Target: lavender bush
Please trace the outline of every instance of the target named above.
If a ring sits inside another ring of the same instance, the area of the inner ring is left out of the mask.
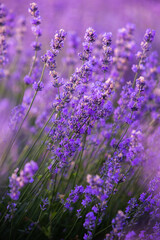
[[[134,37],[135,31],[135,25],[130,23],[118,30],[116,40],[113,41],[111,32],[98,34],[91,26],[87,28],[83,40],[74,32],[67,32],[61,29],[56,32],[49,44],[43,45],[40,38],[43,33],[41,29],[41,16],[37,3],[31,3],[28,10],[31,21],[31,29],[34,40],[29,49],[25,42],[26,34],[26,20],[23,16],[15,20],[15,15],[7,9],[5,5],[0,3],[0,111],[1,115],[0,161],[1,177],[0,194],[0,233],[2,239],[70,239],[75,240],[82,239],[87,240],[94,239],[111,240],[160,239],[160,204],[159,183],[160,179],[159,156],[160,152],[159,143],[160,128],[159,124],[160,114],[160,68],[158,54],[152,47],[152,43],[155,37],[155,31],[147,28],[139,47]]]

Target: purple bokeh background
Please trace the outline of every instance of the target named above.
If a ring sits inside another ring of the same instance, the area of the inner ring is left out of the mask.
[[[136,26],[136,37],[140,42],[147,28],[152,28],[156,30],[157,34],[155,41],[155,45],[159,45],[158,44],[160,37],[160,26],[159,22],[160,4],[160,0],[38,0],[34,2],[38,4],[42,19],[42,23],[41,28],[43,30],[42,43],[46,42],[48,45],[48,41],[53,37],[54,32],[58,29],[63,28],[67,31],[76,31],[79,35],[83,36],[86,28],[90,26],[96,29],[97,33],[102,32],[111,31],[115,37],[117,29],[125,26],[127,22],[133,22]],[[18,15],[22,15],[26,16],[28,25],[30,21],[30,17],[28,12],[29,3],[33,2],[30,0],[4,0],[4,2],[8,8],[13,10],[16,14],[16,18]]]

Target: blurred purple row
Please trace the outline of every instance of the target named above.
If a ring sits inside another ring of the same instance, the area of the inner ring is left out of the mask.
[[[44,0],[38,0],[34,2],[38,4],[42,19],[42,23],[41,27],[43,31],[42,42],[46,42],[47,45],[51,37],[52,39],[54,31],[64,27],[65,31],[76,31],[79,35],[83,36],[86,29],[90,26],[94,28],[98,32],[112,31],[114,37],[115,37],[117,29],[125,26],[127,22],[133,22],[136,26],[136,39],[141,40],[147,28],[152,28],[156,30],[157,34],[155,41],[155,45],[158,45],[160,34],[159,14],[160,12],[160,0]],[[28,11],[29,3],[31,3],[31,0],[3,0],[8,9],[12,9],[16,13],[16,17],[19,15],[24,15],[27,19],[29,24],[29,20],[30,22]]]

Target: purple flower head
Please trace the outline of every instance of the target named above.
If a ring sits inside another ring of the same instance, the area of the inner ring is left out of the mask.
[[[92,240],[92,232],[90,231],[88,231],[87,234],[85,232],[83,239],[86,240]]]
[[[23,170],[20,171],[20,175],[17,174],[19,169],[17,167],[14,172],[9,179],[9,183],[10,191],[9,195],[11,199],[16,200],[18,200],[20,195],[20,189],[25,186],[25,184],[33,182],[33,176],[36,172],[38,170],[38,166],[36,162],[32,161],[31,161],[25,165]]]
[[[125,38],[124,39],[127,37],[127,29],[125,28],[120,28],[118,31],[118,37],[121,39]]]
[[[44,89],[44,84],[41,82],[34,82],[33,85],[33,89],[34,87],[35,91],[42,91],[43,87]]]
[[[132,67],[132,71],[136,73],[138,70],[138,66],[134,64]]]
[[[89,55],[90,54],[91,54],[93,49],[92,45],[91,45],[87,42],[83,42],[83,45],[82,43],[84,50],[84,52]]]
[[[121,79],[128,68],[130,59],[131,59],[133,55],[134,45],[135,47],[134,37],[133,32],[134,34],[133,27],[130,25],[126,25],[126,27],[124,28],[119,29],[118,32],[116,43],[116,47],[114,48],[113,61],[113,67],[111,73],[111,77],[117,82]]]
[[[24,172],[27,172],[25,173],[30,172],[33,176],[34,174],[38,169],[38,167],[37,163],[32,160],[28,163],[27,162],[24,168]]]
[[[12,21],[10,24],[9,18],[10,14],[5,6],[5,5],[0,3],[0,50],[0,70],[2,74],[1,66],[5,65],[9,62],[8,47],[9,46],[8,44],[7,37],[11,36],[12,34],[12,30],[13,26],[12,25]],[[5,71],[3,71],[5,78]],[[6,24],[6,28],[5,26]],[[10,34],[11,32],[11,35]]]
[[[5,75],[4,69],[0,69],[0,79],[2,79],[6,76]],[[2,61],[1,60],[1,55],[0,58],[0,65]]]
[[[77,69],[77,73],[79,77],[82,81],[84,83],[86,83],[90,80],[93,69],[93,67],[91,61],[88,61],[84,63],[81,68]]]
[[[41,49],[42,44],[38,42],[33,42],[32,45],[34,51],[40,51]]]
[[[93,230],[95,227],[96,217],[93,212],[90,212],[86,214],[86,216],[85,221],[83,225],[85,228],[85,229],[89,230]]]
[[[92,209],[93,212],[97,214],[98,212],[98,207],[97,206],[93,206]]]
[[[86,31],[85,36],[84,37],[86,41],[90,43],[91,42],[92,43],[93,41],[94,43],[97,37],[95,30],[93,28],[89,27]]]
[[[130,233],[129,231],[125,237],[125,240],[135,240],[136,234],[134,231],[131,231]]]
[[[32,19],[31,21],[32,25],[33,25],[37,26],[41,24],[41,17],[39,16],[37,17]]]
[[[21,169],[20,176],[21,177],[23,182],[25,183],[23,184],[26,184],[30,182],[30,183],[33,182],[33,177],[37,170],[38,170],[38,166],[37,163],[32,160],[32,161],[29,162],[25,164],[24,168],[22,171]]]
[[[34,51],[38,51],[41,50],[41,43],[38,42],[38,39],[42,34],[41,30],[39,26],[41,23],[41,19],[38,8],[36,3],[31,3],[30,6],[29,10],[28,8],[30,15],[31,13],[32,18],[31,22],[32,26],[32,28],[31,28],[33,33],[36,37],[36,41],[32,43],[32,48],[33,46]]]
[[[110,47],[112,40],[112,33],[108,32],[110,33],[105,33],[103,36],[102,40],[103,50],[103,58],[101,59],[102,65],[102,70],[105,72],[107,72],[110,64],[111,64],[112,60],[112,52],[113,52],[111,47]]]
[[[35,36],[40,37],[42,34],[42,32],[40,28],[38,27],[33,26],[32,29],[33,32]]]
[[[64,86],[64,80],[59,77],[57,72],[55,71],[50,71],[50,75],[52,76],[53,80],[51,81],[53,86],[56,88],[58,88],[62,86],[63,84]]]
[[[147,29],[145,35],[144,34],[144,39],[145,41],[150,43],[154,40],[155,34],[156,33],[155,30]]]
[[[19,169],[17,168],[11,176],[10,178],[9,176],[9,183],[10,191],[9,195],[11,199],[16,200],[18,200],[20,195],[20,191],[19,190],[21,186],[20,181],[20,180],[17,175],[17,173]]]
[[[54,37],[54,40],[52,39],[50,44],[51,48],[53,51],[54,52],[56,50],[60,50],[64,45],[64,41],[67,34],[63,29],[59,29],[61,30],[57,31]]]
[[[9,12],[6,19],[6,26],[7,26],[6,30],[6,34],[9,38],[10,37],[14,36],[15,30],[14,31],[15,25],[15,14],[13,12]]]
[[[127,216],[128,218],[130,214],[135,210],[136,210],[136,209],[138,206],[136,198],[133,198],[128,201],[128,206],[126,208],[125,213]]]
[[[30,16],[36,17],[40,16],[39,15],[38,7],[36,3],[32,2],[34,3],[30,3],[30,9],[29,7],[28,12],[32,15]]]
[[[13,202],[12,202],[8,204],[7,207],[7,213],[5,217],[5,221],[8,221],[6,220],[11,221],[12,220],[15,212],[16,212],[17,208],[17,204]],[[12,199],[15,200],[17,199]]]
[[[1,3],[0,4],[0,24],[1,26],[5,25],[5,17],[7,16],[8,12],[8,11],[5,5]]]
[[[33,79],[29,76],[27,74],[24,78],[24,81],[26,85],[31,85],[33,83]]]
[[[112,33],[110,32],[106,33],[103,34],[102,42],[103,46],[110,46],[112,41]]]
[[[124,213],[120,210],[119,210],[115,218],[115,219],[112,220],[112,224],[113,230],[116,236],[120,238],[122,235],[123,237],[123,231],[125,224],[126,217]]]
[[[76,186],[74,190],[71,190],[71,193],[70,193],[68,198],[67,198],[64,206],[66,206],[64,207],[70,210],[72,210],[71,204],[74,203],[76,203],[79,199],[83,193],[84,189],[83,186]],[[77,210],[77,214],[80,214],[80,209],[78,212]]]
[[[101,176],[95,175],[97,176],[93,176],[89,174],[87,176],[87,181],[90,185],[94,187],[95,186],[102,186],[104,181],[99,177]]]
[[[15,130],[18,126],[18,125],[22,120],[25,115],[25,109],[26,111],[25,107],[21,105],[18,105],[12,109],[10,119],[9,125],[11,128],[11,129]]]
[[[141,92],[144,90],[145,84],[145,80],[143,76],[140,76],[136,81],[136,86],[140,93]]]
[[[145,61],[146,59],[146,53],[150,50],[151,46],[152,41],[153,42],[155,34],[155,31],[150,29],[147,29],[145,34],[144,37],[143,41],[141,42],[141,46],[142,50],[141,57],[142,61]]]
[[[45,55],[42,56],[42,61],[47,64],[45,65],[50,69],[48,70],[52,71],[56,68],[56,64],[55,57],[56,56],[58,52],[57,51],[55,52],[54,50],[54,54],[52,51],[48,50]]]
[[[141,202],[145,202],[146,197],[146,193],[142,193],[139,198],[139,199]]]
[[[92,54],[93,49],[92,45],[88,42],[85,42],[81,45],[83,45],[83,52],[82,52],[78,54],[80,58],[80,60],[85,61],[89,61],[89,60],[91,56],[91,52]]]

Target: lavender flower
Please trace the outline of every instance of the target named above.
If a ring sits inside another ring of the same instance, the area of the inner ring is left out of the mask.
[[[10,193],[9,194],[10,198],[14,200],[18,200],[20,195],[20,189],[26,185],[26,184],[31,183],[34,181],[33,178],[34,175],[38,169],[38,167],[37,163],[32,160],[32,161],[29,162],[25,164],[24,169],[20,171],[19,177],[18,174],[17,174],[19,170],[17,167],[14,172],[9,179],[10,183],[9,185],[10,189]]]
[[[3,66],[7,64],[8,60],[7,48],[8,48],[7,40],[6,23],[7,19],[8,11],[5,5],[1,3],[0,4],[0,50],[1,48],[0,55],[0,70],[3,71],[4,76],[5,74],[3,68]]]
[[[58,88],[63,85],[63,80],[61,79],[60,78],[55,70],[56,68],[56,62],[55,58],[61,49],[64,45],[64,41],[66,36],[66,32],[62,29],[58,30],[60,31],[57,31],[54,37],[54,41],[52,38],[50,45],[51,47],[50,51],[49,49],[43,57],[42,55],[42,60],[49,69],[50,70],[50,74],[52,77],[53,78],[52,83],[54,87]]]
[[[11,129],[15,130],[18,126],[22,120],[25,114],[25,112],[26,108],[24,106],[20,105],[16,106],[16,107],[12,109],[10,118],[10,122],[9,125]]]
[[[61,30],[57,31],[54,37],[54,41],[52,38],[50,45],[51,47],[51,49],[54,53],[57,49],[57,51],[62,50],[60,49],[64,46],[64,42],[66,35],[66,33],[63,29],[59,29]]]
[[[33,3],[30,4],[30,8],[28,10],[31,15],[31,16],[35,17],[39,16],[39,13],[37,4],[33,2]]]
[[[112,61],[112,48],[110,47],[112,40],[112,33],[105,33],[103,36],[102,41],[104,53],[103,51],[103,57],[101,61],[102,61],[102,68],[104,72],[108,71],[108,68]]]
[[[75,66],[78,61],[77,61],[76,57],[77,51],[80,41],[80,39],[75,32],[70,32],[68,35],[68,42],[67,57],[64,58],[64,64],[66,64],[68,66],[73,66],[71,67]]]
[[[43,87],[44,89],[44,84],[41,82],[34,82],[33,85],[33,89],[34,87],[35,91],[42,91]]]
[[[128,67],[129,60],[132,58],[134,46],[135,44],[133,36],[135,28],[136,27],[132,24],[127,24],[125,28],[122,28],[118,30],[118,34],[116,43],[116,47],[114,50],[113,62],[113,66],[114,66],[111,71],[111,77],[115,79],[116,82],[120,80],[123,76]]]
[[[83,239],[87,240],[85,239],[89,240],[92,239],[92,235],[91,231],[95,228],[96,217],[93,212],[89,212],[86,216],[85,221],[83,225],[86,230],[88,230],[88,234],[85,234],[83,238]]]
[[[89,42],[93,43],[96,39],[97,36],[95,30],[93,28],[89,27],[86,31],[84,38],[85,38],[86,42],[91,43]]]
[[[84,38],[85,40],[83,44],[83,52],[81,53],[79,53],[80,61],[81,59],[84,63],[84,61],[88,61],[91,56],[91,55],[93,49],[92,45],[95,41],[97,37],[95,30],[91,28],[88,28],[86,31]]]
[[[141,70],[139,71],[144,70],[146,63],[147,56],[147,52],[150,50],[152,41],[154,40],[155,32],[154,30],[148,29],[147,29],[145,34],[144,37],[143,42],[142,40],[141,45],[142,51],[138,51],[136,55],[137,59],[138,59],[139,63],[138,65],[133,65],[132,70],[135,72],[139,72],[137,71]]]
[[[30,9],[29,7],[28,11],[31,15],[32,17],[31,24],[33,25],[32,30],[32,31],[36,37],[36,41],[32,43],[32,48],[33,46],[34,51],[38,51],[41,50],[41,43],[38,43],[38,39],[42,34],[41,30],[39,26],[41,23],[41,18],[39,12],[38,7],[36,3],[31,3],[30,5]]]

